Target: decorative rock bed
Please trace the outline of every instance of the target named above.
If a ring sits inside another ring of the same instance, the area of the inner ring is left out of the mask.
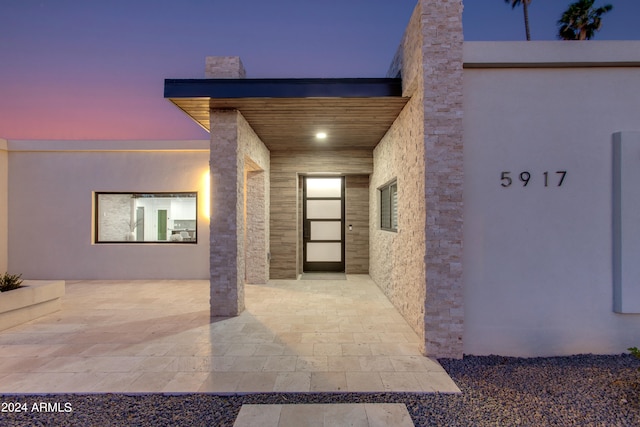
[[[52,313],[61,309],[61,299],[65,292],[65,281],[53,281],[25,280],[20,288],[0,293],[0,331],[6,329],[13,327],[45,315]]]

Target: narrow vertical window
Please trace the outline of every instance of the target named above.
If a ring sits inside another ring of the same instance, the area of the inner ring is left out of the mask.
[[[397,183],[395,180],[379,188],[380,200],[380,228],[384,230],[397,231],[398,227],[397,193]]]
[[[398,222],[397,199],[397,183],[395,182],[390,185],[391,211],[391,229],[396,231],[398,227]]]

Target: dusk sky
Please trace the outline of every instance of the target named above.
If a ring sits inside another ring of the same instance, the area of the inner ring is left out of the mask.
[[[384,77],[414,8],[417,0],[261,0],[0,0],[0,138],[15,139],[208,139],[208,134],[163,97],[164,78],[203,78],[205,55],[241,56],[249,78],[272,77]],[[502,0],[466,0],[463,18],[465,40],[524,40],[524,27],[521,7],[514,10]],[[612,3],[615,9],[603,18],[603,28],[595,40],[640,40],[640,0],[597,0],[596,6]],[[556,22],[572,0],[533,0],[530,10],[532,40],[556,40]]]

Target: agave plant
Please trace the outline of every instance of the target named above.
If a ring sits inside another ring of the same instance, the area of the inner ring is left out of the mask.
[[[627,349],[631,352],[632,356],[633,354],[636,358],[640,359],[640,349],[639,349],[636,347],[632,347]],[[640,371],[640,368],[637,369]]]
[[[21,278],[22,274],[16,275],[12,275],[5,272],[4,275],[0,276],[0,292],[4,292],[16,289],[22,285],[23,281]]]

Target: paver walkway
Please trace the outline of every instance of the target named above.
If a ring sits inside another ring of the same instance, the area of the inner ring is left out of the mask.
[[[404,404],[387,404],[309,404],[287,405],[243,405],[234,424],[234,427],[333,427],[349,426],[354,427],[413,427],[414,425]]]
[[[209,281],[94,281],[68,282],[61,312],[0,332],[0,393],[101,392],[372,392],[380,391],[439,392],[460,392],[436,360],[420,356],[417,336],[367,275],[349,275],[346,280],[272,281],[267,285],[246,285],[246,310],[241,316],[209,322]]]

